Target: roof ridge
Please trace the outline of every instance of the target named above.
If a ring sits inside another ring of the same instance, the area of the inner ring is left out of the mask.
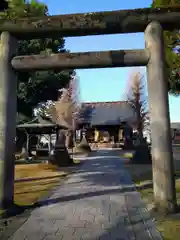
[[[129,102],[127,101],[106,101],[102,102],[83,102],[84,105],[97,105],[110,104],[121,104]]]

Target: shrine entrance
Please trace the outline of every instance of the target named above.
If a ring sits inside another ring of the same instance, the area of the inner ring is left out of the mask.
[[[173,163],[170,124],[168,102],[167,80],[166,78],[164,48],[163,37],[163,30],[180,29],[180,7],[174,7],[152,9],[140,9],[93,13],[56,16],[49,16],[41,18],[32,18],[9,20],[0,20],[0,28],[1,34],[0,45],[1,49],[0,54],[0,70],[1,74],[0,89],[0,108],[1,112],[0,119],[0,129],[1,133],[0,140],[1,155],[0,162],[0,201],[3,206],[8,206],[13,202],[14,168],[14,141],[16,133],[16,71],[32,71],[52,69],[73,69],[96,68],[102,68],[134,66],[147,66],[147,70],[151,126],[152,142],[153,173],[154,191],[154,198],[157,206],[172,212],[175,211],[176,205],[174,173],[173,172]],[[18,56],[18,40],[51,37],[56,35],[65,37],[78,36],[107,34],[128,33],[134,32],[144,32],[145,36],[146,48],[138,50],[124,50],[97,52],[71,53],[62,53],[43,56],[42,55]]]

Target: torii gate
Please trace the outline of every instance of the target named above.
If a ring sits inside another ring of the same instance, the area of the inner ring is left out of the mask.
[[[99,12],[83,14],[78,14],[54,16],[49,16],[38,18],[16,19],[11,21],[0,19],[1,42],[0,43],[0,72],[1,76],[0,87],[0,154],[0,201],[3,207],[8,207],[13,203],[14,169],[14,142],[16,131],[16,75],[15,71],[31,71],[53,69],[66,69],[103,68],[133,66],[147,66],[149,101],[151,123],[152,143],[153,170],[154,198],[156,206],[163,211],[174,212],[176,208],[175,183],[174,176],[169,113],[168,102],[167,80],[165,70],[165,62],[163,36],[163,30],[180,29],[180,6],[154,9],[149,8],[106,12]],[[145,36],[146,48],[141,50],[124,50],[97,52],[73,53],[67,53],[53,54],[49,56],[36,55],[26,56],[18,56],[17,48],[18,50],[17,40],[60,36],[64,37],[122,33],[133,33],[136,32],[144,32]]]

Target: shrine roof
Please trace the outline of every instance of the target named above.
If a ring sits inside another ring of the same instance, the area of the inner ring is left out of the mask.
[[[53,127],[57,127],[57,125],[55,124],[47,124],[43,123],[45,124],[37,123],[28,123],[30,124],[26,123],[28,124],[21,124],[17,125],[17,128],[20,128],[18,129],[23,128],[38,128]]]
[[[131,106],[125,101],[116,101],[112,102],[87,102],[82,104],[82,108],[80,116],[81,120],[81,123],[93,125],[118,125],[123,122],[129,121],[133,121],[135,118],[135,113]]]
[[[58,129],[62,129],[65,128],[53,122],[49,117],[39,116],[32,120],[32,121],[20,124],[15,127],[19,130],[23,130],[27,132],[36,133],[50,133]]]
[[[171,122],[171,129],[180,129],[180,122]]]

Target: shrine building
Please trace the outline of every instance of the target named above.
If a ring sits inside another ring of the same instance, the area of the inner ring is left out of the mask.
[[[80,116],[80,121],[79,128],[81,129],[85,128],[87,131],[87,139],[91,142],[106,142],[113,141],[118,142],[123,139],[123,130],[128,127],[132,129],[134,128],[136,120],[136,115],[134,110],[127,101],[116,101],[114,102],[87,102],[82,104]]]

